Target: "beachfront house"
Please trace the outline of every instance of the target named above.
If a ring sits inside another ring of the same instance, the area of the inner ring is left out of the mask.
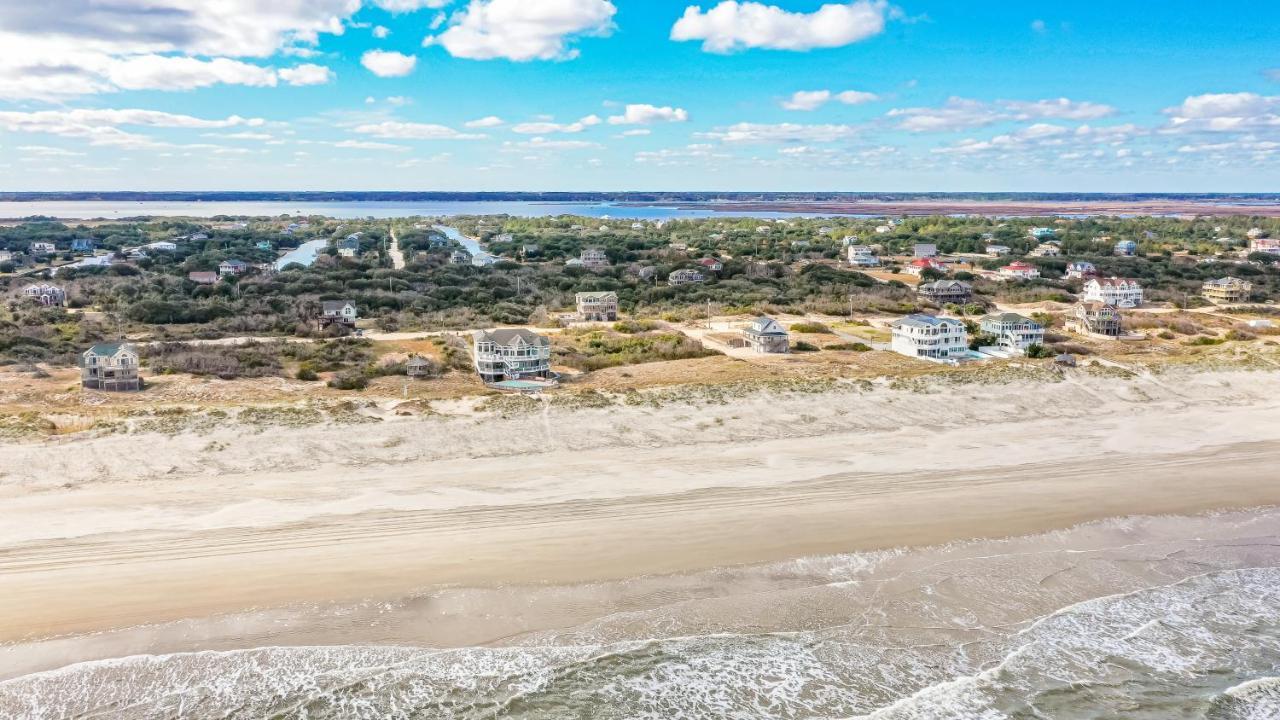
[[[1085,280],[1096,277],[1098,273],[1097,269],[1092,263],[1084,261],[1072,261],[1067,266],[1065,279],[1080,279]]]
[[[82,354],[82,386],[85,388],[108,391],[137,391],[143,389],[139,373],[139,356],[131,346],[123,343],[101,343],[93,346]]]
[[[917,295],[922,299],[940,305],[949,303],[960,304],[968,303],[972,297],[972,286],[966,282],[955,280],[942,279],[932,282],[921,283],[917,288]]]
[[[96,240],[92,238],[74,238],[71,243],[71,250],[74,252],[91,253],[96,249],[97,245]]]
[[[349,301],[322,301],[321,306],[321,311],[317,321],[319,328],[325,329],[335,325],[347,328],[354,327],[358,318],[358,311],[355,305]]]
[[[1212,280],[1205,282],[1202,287],[1202,296],[1216,304],[1233,304],[1246,302],[1251,294],[1252,286],[1250,282],[1235,277],[1225,277],[1220,279]]]
[[[983,317],[980,326],[982,332],[995,337],[995,347],[1007,353],[1022,354],[1033,345],[1043,345],[1045,337],[1045,329],[1041,324],[1024,316],[1014,313],[1002,313]]]
[[[1115,338],[1123,335],[1123,325],[1121,312],[1115,306],[1100,302],[1082,302],[1077,305],[1067,320],[1066,329],[1083,334]]]
[[[1099,302],[1119,308],[1135,308],[1141,306],[1143,302],[1143,289],[1138,280],[1112,277],[1110,278],[1092,278],[1086,282],[1083,289],[1082,300],[1086,302]]]
[[[1062,254],[1061,250],[1057,245],[1049,243],[1045,243],[1040,245],[1031,251],[1030,256],[1035,257],[1058,257]]]
[[[943,318],[921,314],[914,314],[891,323],[892,340],[891,349],[896,353],[912,357],[936,361],[945,361],[965,356],[968,352],[968,333],[963,323],[957,319]]]
[[[1016,261],[999,269],[998,273],[1001,278],[1008,280],[1031,280],[1039,278],[1041,274],[1039,270],[1036,266],[1020,261]]]
[[[695,269],[682,269],[674,271],[668,276],[668,285],[673,286],[703,282],[705,278],[702,273]]]
[[[936,258],[939,253],[935,244],[927,243],[918,243],[913,246],[913,258]]]
[[[604,248],[594,247],[583,250],[579,258],[582,267],[589,269],[594,269],[609,268],[610,262],[607,254]]]
[[[551,374],[550,366],[551,348],[550,339],[526,329],[499,329],[490,331],[478,331],[473,334],[473,351],[474,367],[485,383],[489,383],[532,378],[548,378]]]
[[[599,292],[581,292],[576,294],[577,314],[579,321],[612,322],[617,320],[619,302],[617,293],[612,291],[601,291]]]
[[[66,293],[62,288],[48,284],[36,284],[25,287],[22,292],[25,299],[43,306],[56,307],[61,307],[65,305]]]
[[[881,263],[874,253],[873,249],[867,245],[855,245],[846,246],[846,255],[848,263],[855,267],[875,267]]]
[[[786,329],[774,319],[764,316],[757,318],[742,331],[743,338],[748,347],[759,353],[784,354],[789,352],[789,335]]]
[[[228,259],[219,264],[218,271],[219,277],[222,278],[233,276],[238,276],[244,273],[248,270],[248,264],[243,261],[236,259]]]
[[[39,256],[52,255],[58,251],[55,244],[47,242],[34,242],[30,244],[28,252],[33,256]]]
[[[412,355],[405,364],[406,375],[411,378],[421,378],[430,377],[438,372],[438,365],[433,361],[418,355]]]
[[[449,263],[452,265],[471,265],[471,255],[463,250],[454,250],[450,256]]]

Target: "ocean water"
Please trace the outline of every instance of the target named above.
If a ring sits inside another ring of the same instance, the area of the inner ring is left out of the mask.
[[[441,589],[397,603],[300,610],[298,623],[342,634],[342,643],[161,653],[90,661],[0,681],[0,718],[653,718],[740,718],[1014,719],[1255,720],[1280,718],[1280,515],[1269,511],[1193,518],[1150,518],[1109,521],[1030,538],[961,543],[939,548],[804,559],[788,563],[578,587]],[[476,633],[500,623],[487,643],[434,649],[417,644],[425,624],[449,617]],[[514,634],[497,616],[527,613],[528,627]],[[349,642],[351,633],[366,633],[369,642]]]

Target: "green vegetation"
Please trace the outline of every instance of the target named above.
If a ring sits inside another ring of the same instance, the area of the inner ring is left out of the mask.
[[[553,340],[553,348],[556,362],[581,370],[597,370],[624,365],[712,356],[720,353],[704,349],[700,343],[676,332],[648,332],[625,334],[584,328],[567,330]]]

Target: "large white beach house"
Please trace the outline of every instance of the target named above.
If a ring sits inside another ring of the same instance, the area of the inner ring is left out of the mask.
[[[547,378],[550,374],[551,340],[526,329],[497,329],[490,331],[476,331],[473,336],[473,356],[475,368],[486,383],[533,378]]]
[[[1083,302],[1099,302],[1119,308],[1135,308],[1141,306],[1143,302],[1143,288],[1137,280],[1111,277],[1090,279],[1084,284],[1082,298]]]
[[[968,352],[968,334],[964,324],[959,320],[915,313],[891,324],[892,337],[891,348],[894,352],[907,356],[937,361],[944,361],[963,356]]]

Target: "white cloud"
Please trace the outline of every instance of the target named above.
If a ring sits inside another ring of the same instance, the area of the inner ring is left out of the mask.
[[[812,13],[790,12],[778,7],[750,1],[724,0],[709,10],[703,11],[700,7],[690,6],[672,28],[670,38],[676,41],[701,40],[704,51],[719,53],[755,48],[801,51],[845,46],[876,35],[883,31],[888,4],[882,0],[858,0],[849,3],[824,5]]]
[[[1044,20],[1040,19],[1036,19],[1031,22],[1030,26],[1033,31],[1039,34],[1042,34],[1046,32],[1046,24]]]
[[[527,141],[505,142],[504,148],[523,151],[534,150],[571,150],[598,149],[602,147],[599,143],[587,141],[569,140],[551,140],[541,137],[534,137]]]
[[[791,123],[771,124],[740,123],[705,133],[699,133],[697,137],[728,143],[816,143],[831,142],[849,138],[857,134],[859,128],[849,125],[824,124],[820,125],[808,125]]]
[[[651,130],[644,128],[637,128],[635,129],[629,129],[618,134],[618,137],[630,137],[647,136],[651,134]]]
[[[609,123],[615,125],[626,125],[649,124],[664,122],[686,122],[689,118],[688,112],[681,108],[675,108],[668,106],[659,107],[648,104],[630,104],[626,106],[623,114],[609,117]]]
[[[494,116],[488,116],[481,118],[466,122],[464,127],[471,128],[488,128],[501,126],[505,123],[500,117]]]
[[[355,132],[384,139],[421,140],[472,140],[485,139],[487,135],[462,133],[452,128],[436,124],[390,121],[360,125],[355,128]]]
[[[1014,118],[1020,120],[1040,119],[1091,120],[1112,116],[1115,112],[1115,108],[1102,104],[1083,101],[1075,101],[1065,98],[1035,101],[1002,101],[1001,105],[1014,114]]]
[[[1206,94],[1187,97],[1181,105],[1166,109],[1165,113],[1171,117],[1169,130],[1183,132],[1193,131],[1208,132],[1247,132],[1280,128],[1280,96],[1264,96],[1249,92]]]
[[[425,8],[438,9],[447,6],[452,0],[373,0],[373,4],[383,9],[393,13],[402,13],[413,12]]]
[[[63,111],[38,111],[32,112],[10,111],[0,112],[0,127],[10,132],[36,133],[83,139],[94,145],[113,146],[127,148],[154,148],[168,145],[148,136],[124,131],[119,126],[133,126],[181,129],[215,129],[241,126],[256,127],[265,124],[262,119],[248,119],[235,115],[222,119],[205,119],[192,116],[140,109],[76,109]]]
[[[406,146],[371,141],[349,140],[345,140],[332,143],[332,146],[337,148],[367,150],[374,151],[406,151],[411,149]]]
[[[942,107],[902,108],[890,110],[887,116],[900,118],[897,128],[911,132],[945,132],[993,124],[1004,118],[1002,114],[983,102],[952,97]]]
[[[283,68],[279,70],[280,79],[294,86],[305,86],[326,84],[334,78],[334,74],[328,67],[312,64],[304,64],[289,68]]]
[[[391,31],[387,27],[379,25],[374,27],[371,32],[372,36],[378,39],[384,39],[389,36]]]
[[[549,121],[544,121],[520,123],[513,126],[512,131],[520,134],[541,135],[552,133],[579,133],[590,127],[598,125],[602,122],[601,118],[595,115],[589,115],[573,123],[562,124]]]
[[[941,107],[900,108],[889,111],[888,117],[901,118],[896,127],[911,132],[950,132],[989,125],[1006,121],[1028,121],[1040,119],[1084,120],[1101,118],[1114,114],[1115,108],[1097,103],[1073,101],[1066,98],[1032,101],[999,101],[994,104],[970,99],[952,97]]]
[[[32,155],[47,157],[62,157],[83,156],[84,153],[70,151],[64,148],[38,145],[26,145],[17,147],[18,150]]]
[[[219,84],[258,86],[275,86],[278,80],[275,70],[227,58],[216,58],[208,61],[187,57],[173,57],[157,55],[142,55],[113,61],[107,66],[105,76],[113,85],[126,90],[154,89],[159,90],[187,90]]]
[[[578,56],[578,50],[567,47],[572,40],[581,36],[608,36],[612,31],[616,7],[608,0],[472,0],[466,9],[454,14],[447,29],[439,35],[428,37],[424,45],[438,44],[455,57],[479,60],[506,59],[517,61],[568,59]]]
[[[789,99],[782,101],[781,106],[785,109],[795,111],[811,111],[819,108],[834,100],[847,105],[856,105],[878,100],[879,96],[872,93],[860,91],[845,91],[838,93],[833,93],[828,90],[819,90],[815,91],[797,91]]]
[[[704,162],[713,159],[730,159],[731,155],[715,152],[714,146],[706,144],[691,144],[681,148],[671,148],[654,151],[647,151],[637,152],[634,157],[635,162],[642,164],[650,164],[660,166],[681,166]]]
[[[305,55],[322,34],[342,34],[345,20],[360,7],[360,0],[276,0],[268,4],[255,0],[42,0],[38,2],[0,2],[0,98],[57,100],[69,97],[128,89],[189,90],[219,83],[273,87],[282,78],[275,69],[246,63],[236,58],[265,58],[279,53]]]
[[[372,50],[364,53],[361,58],[361,64],[372,73],[380,77],[400,77],[410,74],[416,65],[417,58],[397,52],[389,51]]]

